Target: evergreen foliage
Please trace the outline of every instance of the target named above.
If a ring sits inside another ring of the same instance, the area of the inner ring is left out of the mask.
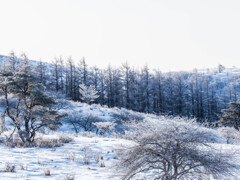
[[[32,71],[27,59],[26,57],[19,68],[14,72],[12,72],[5,70],[1,73],[1,79],[0,86],[3,93],[5,97],[5,104],[6,106],[5,113],[12,121],[15,127],[18,131],[19,136],[24,143],[29,143],[33,142],[37,131],[44,127],[46,127],[52,130],[56,130],[61,124],[60,121],[61,115],[53,108],[56,103],[56,99],[54,97],[47,95],[45,88],[42,84],[38,82],[38,78]]]
[[[234,103],[236,102],[232,102],[230,103],[229,104],[229,108],[227,109],[223,109],[222,111],[223,113],[221,117],[221,122],[224,124],[228,124],[232,125],[235,129],[239,130],[240,124],[240,103],[238,102]]]

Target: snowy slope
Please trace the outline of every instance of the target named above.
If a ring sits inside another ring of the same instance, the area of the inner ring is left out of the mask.
[[[120,180],[121,176],[113,169],[114,165],[118,160],[115,151],[123,146],[129,146],[135,142],[133,142],[118,138],[108,137],[108,138],[95,135],[92,133],[81,133],[76,136],[68,126],[64,124],[61,128],[62,133],[51,133],[45,136],[45,138],[55,138],[65,133],[73,138],[72,142],[65,144],[61,147],[53,148],[11,148],[4,146],[1,142],[0,147],[1,156],[0,157],[0,169],[1,173],[0,180],[16,179],[23,180],[52,179],[63,180],[73,177],[77,180]],[[67,106],[64,107],[62,111],[67,112],[70,114],[75,112],[88,113],[92,113],[106,121],[115,121],[114,114],[126,112],[143,116],[145,119],[149,118],[151,119],[166,120],[166,117],[160,117],[150,114],[137,113],[132,111],[128,111],[124,109],[102,107],[98,105],[87,105],[87,104],[69,101]],[[226,145],[223,137],[220,141],[221,143],[214,145],[218,148],[220,148],[224,151],[233,148],[240,149],[240,145]],[[6,164],[15,165],[15,172],[3,172],[6,168]],[[45,176],[43,172],[50,169],[50,176]],[[105,167],[100,167],[102,163]],[[4,137],[3,133],[0,137]],[[89,160],[89,164],[85,163]],[[100,159],[102,155],[103,159]]]

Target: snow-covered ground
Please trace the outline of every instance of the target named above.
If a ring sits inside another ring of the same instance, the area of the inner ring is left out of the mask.
[[[116,150],[122,147],[122,145],[129,145],[133,142],[121,139],[108,138],[93,136],[86,137],[81,135],[77,137],[74,137],[74,141],[63,145],[65,146],[54,148],[10,148],[0,145],[0,150],[1,154],[0,159],[0,169],[1,173],[0,180],[14,179],[21,180],[53,179],[58,180],[71,180],[69,179],[74,176],[74,180],[117,180],[121,179],[120,174],[113,168],[116,161],[117,161]],[[240,149],[239,145],[216,144],[217,148],[228,149]],[[15,166],[15,172],[4,172],[7,164]],[[43,172],[50,169],[50,176],[45,176]],[[232,179],[236,180],[240,178],[240,176]],[[86,164],[87,160],[90,164]],[[226,176],[226,180],[230,179]],[[101,167],[102,164],[106,167]],[[102,155],[103,159],[100,159]]]
[[[52,179],[63,180],[69,177],[73,176],[77,180],[93,180],[120,179],[113,169],[114,161],[118,161],[116,159],[115,149],[120,147],[125,144],[130,142],[125,140],[120,139],[108,138],[94,137],[90,137],[78,136],[80,137],[75,137],[73,142],[65,144],[61,147],[53,148],[10,148],[6,147],[1,144],[0,147],[1,156],[0,157],[0,169],[1,173],[0,180],[12,179],[25,180],[48,179]],[[15,165],[15,172],[4,172],[7,162],[11,165]],[[51,175],[49,176],[44,176],[44,171],[48,170],[49,168]],[[89,164],[84,163],[89,160]],[[102,165],[104,164],[105,167],[99,167]],[[103,159],[100,159],[102,155]]]
[[[63,126],[56,132],[51,134],[41,135],[43,139],[53,139],[63,135],[69,136],[73,138],[72,142],[64,144],[63,146],[54,148],[41,148],[37,147],[29,148],[13,148],[7,147],[0,143],[0,180],[6,180],[10,179],[25,180],[47,179],[66,180],[71,180],[71,176],[76,180],[120,180],[121,176],[118,172],[115,165],[118,160],[116,150],[125,146],[129,146],[135,142],[129,141],[119,138],[113,138],[112,136],[102,137],[93,133],[86,132],[82,132],[76,136],[72,133],[74,132],[71,126],[63,122]],[[99,105],[89,105],[82,103],[69,101],[65,101],[61,112],[71,115],[77,112],[79,116],[83,116],[85,114],[93,114],[103,121],[116,122],[118,117],[125,118],[139,118],[163,121],[165,121],[166,117],[140,113],[129,111],[125,109],[111,108],[103,107]],[[235,149],[240,149],[239,141],[231,141],[235,144],[230,145],[226,144],[226,139],[223,135],[230,138],[234,137],[231,129],[223,129],[218,143],[215,147],[225,150],[234,148]],[[7,134],[12,132],[12,126],[7,117],[6,120],[6,124],[9,131],[0,135],[2,139]],[[10,167],[15,165],[15,172],[5,172],[7,164]],[[45,173],[50,169],[50,176],[46,176]],[[222,131],[212,130],[218,133]],[[240,178],[240,176],[234,178],[234,180]],[[227,176],[225,180],[229,179]]]

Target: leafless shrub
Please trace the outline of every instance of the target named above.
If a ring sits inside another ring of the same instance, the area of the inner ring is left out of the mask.
[[[37,164],[41,164],[40,159],[39,161],[39,157],[37,163]]]
[[[105,167],[105,162],[104,164],[103,156],[100,156],[99,160],[100,158],[99,163],[99,167]]]
[[[117,111],[113,113],[113,116],[116,121],[116,122],[120,123],[121,121],[126,122],[132,120],[140,121],[144,119],[144,115],[140,113],[129,110],[123,109],[124,108],[120,109]]]
[[[75,132],[76,133],[78,134],[81,130],[88,131],[92,131],[96,130],[96,126],[93,123],[102,121],[102,119],[95,115],[91,113],[75,112],[74,113],[66,117],[65,118],[65,122],[71,125]]]
[[[17,137],[9,139],[10,138],[6,138],[3,140],[3,144],[8,147],[14,148],[15,147],[32,147],[49,148],[53,148],[62,146],[64,143],[68,143],[72,141],[73,139],[70,137],[66,135],[62,135],[57,139],[50,139],[36,138],[33,143],[29,144],[25,143],[23,143],[21,139]]]
[[[116,124],[117,123],[109,122],[97,122],[93,123],[97,128],[99,130],[99,134],[103,136],[107,133],[111,133],[113,131]]]
[[[64,179],[65,180],[74,180],[75,179],[74,175],[66,175]]]
[[[226,138],[227,144],[229,144],[235,140],[239,140],[240,138],[240,132],[233,127],[221,127],[219,128],[218,129],[218,130],[222,136],[224,136]]]
[[[51,176],[50,169],[49,168],[45,168],[44,170],[43,168],[44,175],[47,176]]]
[[[11,164],[8,162],[6,162],[5,165],[4,172],[15,172],[15,165]]]
[[[140,121],[144,120],[145,117],[144,116],[142,113],[135,112],[130,110],[127,110],[123,108],[121,109],[117,109],[117,111],[113,112],[112,117],[113,115],[113,119],[115,119],[115,123],[116,123],[115,127],[115,131],[117,132],[121,132],[121,133],[123,132],[125,128],[124,125],[125,123],[133,120],[136,121]]]
[[[19,164],[20,170],[24,170],[25,169],[23,165],[24,164]]]
[[[101,155],[99,154],[101,153],[95,153],[94,155],[94,159],[97,164],[99,163]]]
[[[37,139],[34,144],[35,144],[36,147],[43,148],[50,148],[59,147],[63,145],[64,144],[56,139],[49,139],[51,140],[47,139]]]
[[[90,164],[93,152],[92,151],[90,148],[91,147],[84,147],[83,150],[83,163],[87,165],[89,165]]]
[[[119,162],[117,165],[118,172],[120,171],[123,175],[123,179],[131,179],[137,174],[144,174],[148,173],[154,179],[175,179],[186,178],[186,179],[199,174],[207,176],[210,174],[214,174],[215,178],[229,177],[238,172],[239,164],[234,160],[236,154],[235,154],[230,150],[224,153],[217,149],[215,147],[212,143],[217,142],[220,137],[218,136],[216,131],[209,129],[178,119],[169,120],[167,119],[164,121],[157,121],[150,120],[142,122],[128,124],[129,130],[125,132],[125,138],[135,141],[130,148],[129,146],[118,151]]]
[[[73,141],[73,138],[65,134],[61,134],[59,137],[58,141],[65,144],[65,143],[69,143]]]
[[[72,107],[72,106],[69,101],[65,99],[67,97],[65,97],[61,94],[56,92],[52,92],[52,94],[53,94],[58,98],[58,102],[56,106],[58,109],[67,109]]]
[[[68,152],[67,155],[67,159],[69,159],[71,161],[75,161],[76,160],[76,156],[75,152]]]
[[[96,136],[97,135],[92,132],[84,131],[85,132],[80,132],[79,134],[84,137],[92,138]]]
[[[28,144],[22,142],[19,138],[16,138],[12,139],[14,138],[9,138],[6,136],[3,140],[3,144],[8,147],[14,148],[15,147],[27,147],[30,145],[26,145]]]
[[[99,142],[95,137],[94,142],[94,143],[98,143]]]

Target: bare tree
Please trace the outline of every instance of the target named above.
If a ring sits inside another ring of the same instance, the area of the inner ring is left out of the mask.
[[[16,69],[18,64],[18,60],[17,56],[16,56],[14,51],[11,51],[8,58],[9,60],[10,66],[10,70],[14,72]]]
[[[129,109],[130,101],[130,93],[128,92],[130,92],[129,88],[130,90],[129,83],[130,85],[130,80],[129,76],[130,72],[130,68],[127,62],[122,65],[122,69],[124,76],[124,85],[125,89],[124,87],[125,94],[126,104],[126,108]]]
[[[36,70],[38,78],[39,78],[39,82],[43,84],[44,85],[46,85],[46,79],[47,81],[46,75],[47,67],[45,63],[40,60],[37,66],[36,65]]]
[[[85,58],[84,56],[80,62],[81,72],[82,70],[81,74],[81,78],[84,85],[88,84],[87,83],[87,65],[85,59]]]
[[[120,151],[119,156],[120,161],[117,165],[123,175],[123,179],[130,179],[141,174],[146,174],[153,177],[153,179],[174,180],[191,177],[194,175],[206,176],[212,174],[216,177],[229,176],[233,175],[237,170],[238,167],[236,163],[233,159],[234,158],[230,151],[223,153],[212,145],[213,143],[217,141],[219,137],[215,131],[210,129],[204,128],[192,123],[189,123],[180,119],[168,120],[163,118],[162,120],[152,120],[136,123],[131,123],[128,127],[129,130],[125,132],[125,137],[137,142],[131,146]]]
[[[52,63],[54,66],[54,72],[55,86],[55,90],[58,91],[59,89],[59,59],[55,57],[54,61]]]
[[[94,123],[102,121],[102,119],[98,117],[91,113],[75,112],[73,112],[73,113],[65,118],[65,122],[71,126],[75,132],[75,133],[79,133],[82,130],[86,131],[90,131],[97,130],[96,125],[94,125]]]
[[[59,60],[59,72],[60,84],[60,88],[63,94],[64,90],[64,62],[62,57],[60,57]]]

